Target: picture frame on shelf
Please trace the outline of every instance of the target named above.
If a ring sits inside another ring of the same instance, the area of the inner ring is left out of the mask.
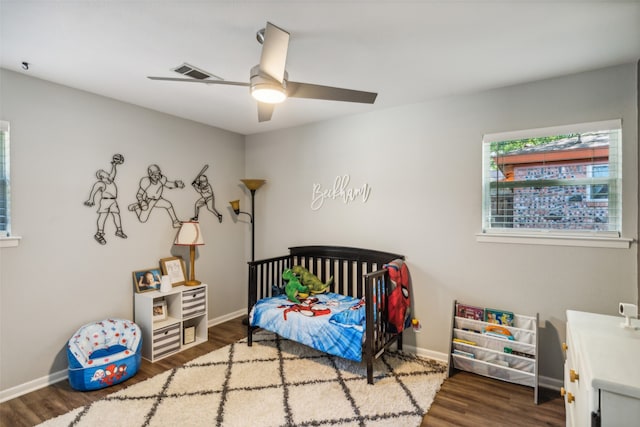
[[[132,273],[134,285],[137,293],[152,291],[160,289],[161,279],[161,273],[159,268],[150,268],[143,270],[135,271]]]
[[[160,260],[161,269],[163,274],[169,276],[173,287],[184,285],[186,281],[186,269],[184,261],[181,257],[168,257]]]
[[[166,300],[162,299],[163,300],[154,300],[153,305],[153,321],[155,322],[165,320],[167,317],[167,304]]]
[[[183,335],[183,345],[186,345],[195,342],[195,326],[188,326],[184,328]]]

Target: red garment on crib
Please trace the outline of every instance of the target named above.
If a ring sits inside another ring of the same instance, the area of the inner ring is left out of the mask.
[[[388,309],[389,322],[396,328],[397,332],[402,332],[409,320],[410,308],[409,275],[408,268],[402,259],[397,259],[383,266],[387,269],[392,283],[392,290],[388,298],[389,310]]]

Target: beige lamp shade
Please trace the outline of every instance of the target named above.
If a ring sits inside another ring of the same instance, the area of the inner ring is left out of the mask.
[[[234,200],[229,202],[232,208],[236,215],[238,215],[240,211],[240,204],[239,200]]]
[[[187,286],[195,286],[200,284],[201,282],[195,279],[195,246],[200,245],[204,245],[204,241],[200,230],[199,223],[194,221],[188,221],[182,223],[173,245],[184,246],[189,246],[190,262],[190,275],[189,280],[184,281]]]
[[[189,221],[187,222],[183,222],[174,242],[175,245],[183,246],[187,246],[204,245],[204,242],[198,222]]]
[[[258,189],[263,185],[265,184],[266,180],[262,179],[241,179],[241,180],[245,185],[248,189],[254,191]]]

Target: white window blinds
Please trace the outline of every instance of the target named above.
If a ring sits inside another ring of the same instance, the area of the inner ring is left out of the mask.
[[[621,158],[621,119],[547,128],[485,135],[483,139],[483,233],[504,233],[542,231],[560,233],[593,233],[619,236],[621,229],[621,193],[622,189]]]
[[[0,236],[5,235],[9,235],[10,229],[10,179],[9,156],[10,152],[9,147],[9,123],[5,121],[0,121]]]

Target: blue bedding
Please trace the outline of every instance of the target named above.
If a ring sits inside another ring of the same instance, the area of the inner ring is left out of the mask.
[[[362,360],[362,345],[365,328],[365,308],[363,300],[348,296],[332,293],[313,295],[297,304],[289,301],[285,295],[262,299],[255,304],[251,311],[249,318],[250,324],[276,333],[282,337],[301,343],[326,353],[359,362]]]

